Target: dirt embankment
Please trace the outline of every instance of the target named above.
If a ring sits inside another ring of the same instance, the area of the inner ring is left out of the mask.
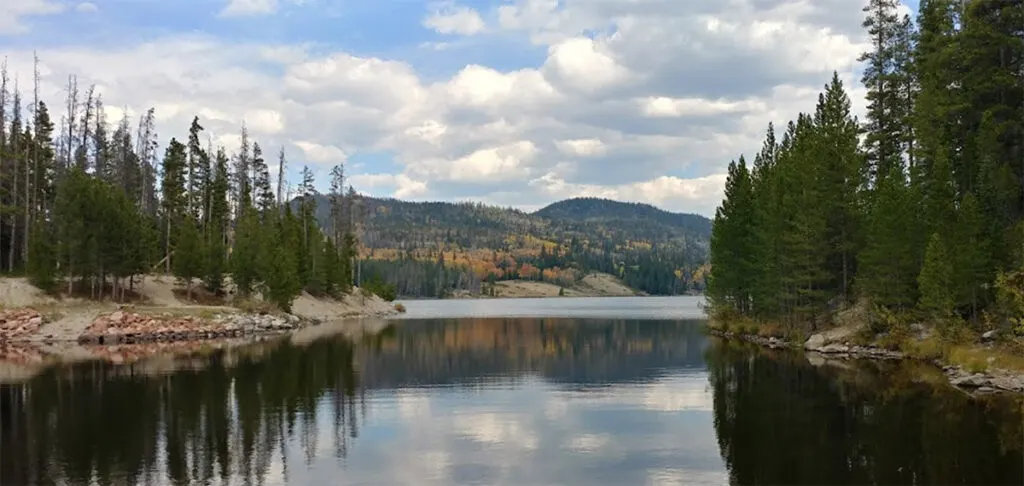
[[[553,283],[523,280],[498,281],[494,285],[494,294],[483,295],[483,297],[508,298],[515,298],[566,297],[615,297],[643,295],[644,294],[627,286],[614,276],[604,273],[595,272],[588,274],[575,284],[570,286],[561,286]],[[469,293],[461,293],[454,297],[459,298],[477,298],[482,296]]]
[[[0,379],[23,376],[27,371],[10,367],[40,366],[57,361],[100,358],[118,362],[143,356],[149,351],[153,353],[195,348],[183,344],[242,338],[294,330],[326,322],[335,323],[355,317],[384,317],[397,313],[391,304],[373,295],[367,295],[358,289],[340,299],[320,298],[304,293],[294,300],[291,314],[272,313],[265,306],[241,304],[236,307],[230,299],[214,301],[208,296],[197,295],[191,302],[186,298],[184,290],[173,277],[147,276],[135,284],[132,303],[125,305],[74,298],[56,299],[47,295],[21,278],[0,278]]]

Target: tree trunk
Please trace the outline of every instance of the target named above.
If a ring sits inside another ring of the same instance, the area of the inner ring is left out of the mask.
[[[15,267],[14,261],[15,249],[18,241],[17,232],[17,218],[13,211],[9,219],[11,230],[11,234],[8,251],[8,271],[13,272]],[[18,173],[19,163],[18,165],[19,150],[17,146],[17,138],[14,138],[15,142],[12,143],[14,156],[12,159],[12,168],[13,188],[11,198],[11,205],[16,208],[18,203],[18,184],[19,180]],[[21,137],[21,134],[15,134],[15,137]],[[15,100],[15,106],[17,106],[17,97]]]
[[[21,261],[23,265],[27,264],[30,229],[30,177],[29,162],[35,155],[30,155],[28,148],[26,151],[26,159],[24,173],[24,195],[22,199],[24,207],[23,242],[21,254]],[[34,153],[35,142],[34,140],[30,147]]]
[[[169,274],[171,273],[170,250],[170,232],[171,230],[170,219],[171,218],[167,217],[165,228],[165,273]]]

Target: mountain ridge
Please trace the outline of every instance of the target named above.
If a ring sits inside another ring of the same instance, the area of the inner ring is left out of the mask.
[[[608,273],[635,289],[654,295],[669,295],[702,290],[712,221],[700,215],[670,212],[649,204],[624,202],[598,198],[574,198],[558,201],[533,212],[475,202],[417,201],[360,196],[361,218],[359,237],[364,268],[368,273],[396,286],[401,296],[444,296],[458,290],[487,294],[489,284],[506,280],[532,280],[549,282],[568,287],[576,284],[590,272]],[[331,227],[329,198],[317,195],[317,219],[326,229]]]

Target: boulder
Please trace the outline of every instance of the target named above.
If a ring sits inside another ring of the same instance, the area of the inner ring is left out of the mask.
[[[804,348],[808,350],[815,351],[819,350],[825,346],[825,339],[824,335],[820,334],[814,334],[804,343]]]
[[[823,353],[836,354],[842,354],[849,353],[850,349],[849,346],[838,344],[833,343],[825,346],[819,349],[819,352]]]
[[[988,379],[982,373],[977,373],[973,374],[961,374],[956,376],[950,380],[951,384],[961,387],[977,388],[988,385]]]

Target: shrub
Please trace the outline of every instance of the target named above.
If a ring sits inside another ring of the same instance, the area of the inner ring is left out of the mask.
[[[386,301],[391,302],[397,298],[397,290],[394,284],[387,283],[378,275],[373,275],[364,282],[362,286],[365,291],[368,291],[380,297]]]

